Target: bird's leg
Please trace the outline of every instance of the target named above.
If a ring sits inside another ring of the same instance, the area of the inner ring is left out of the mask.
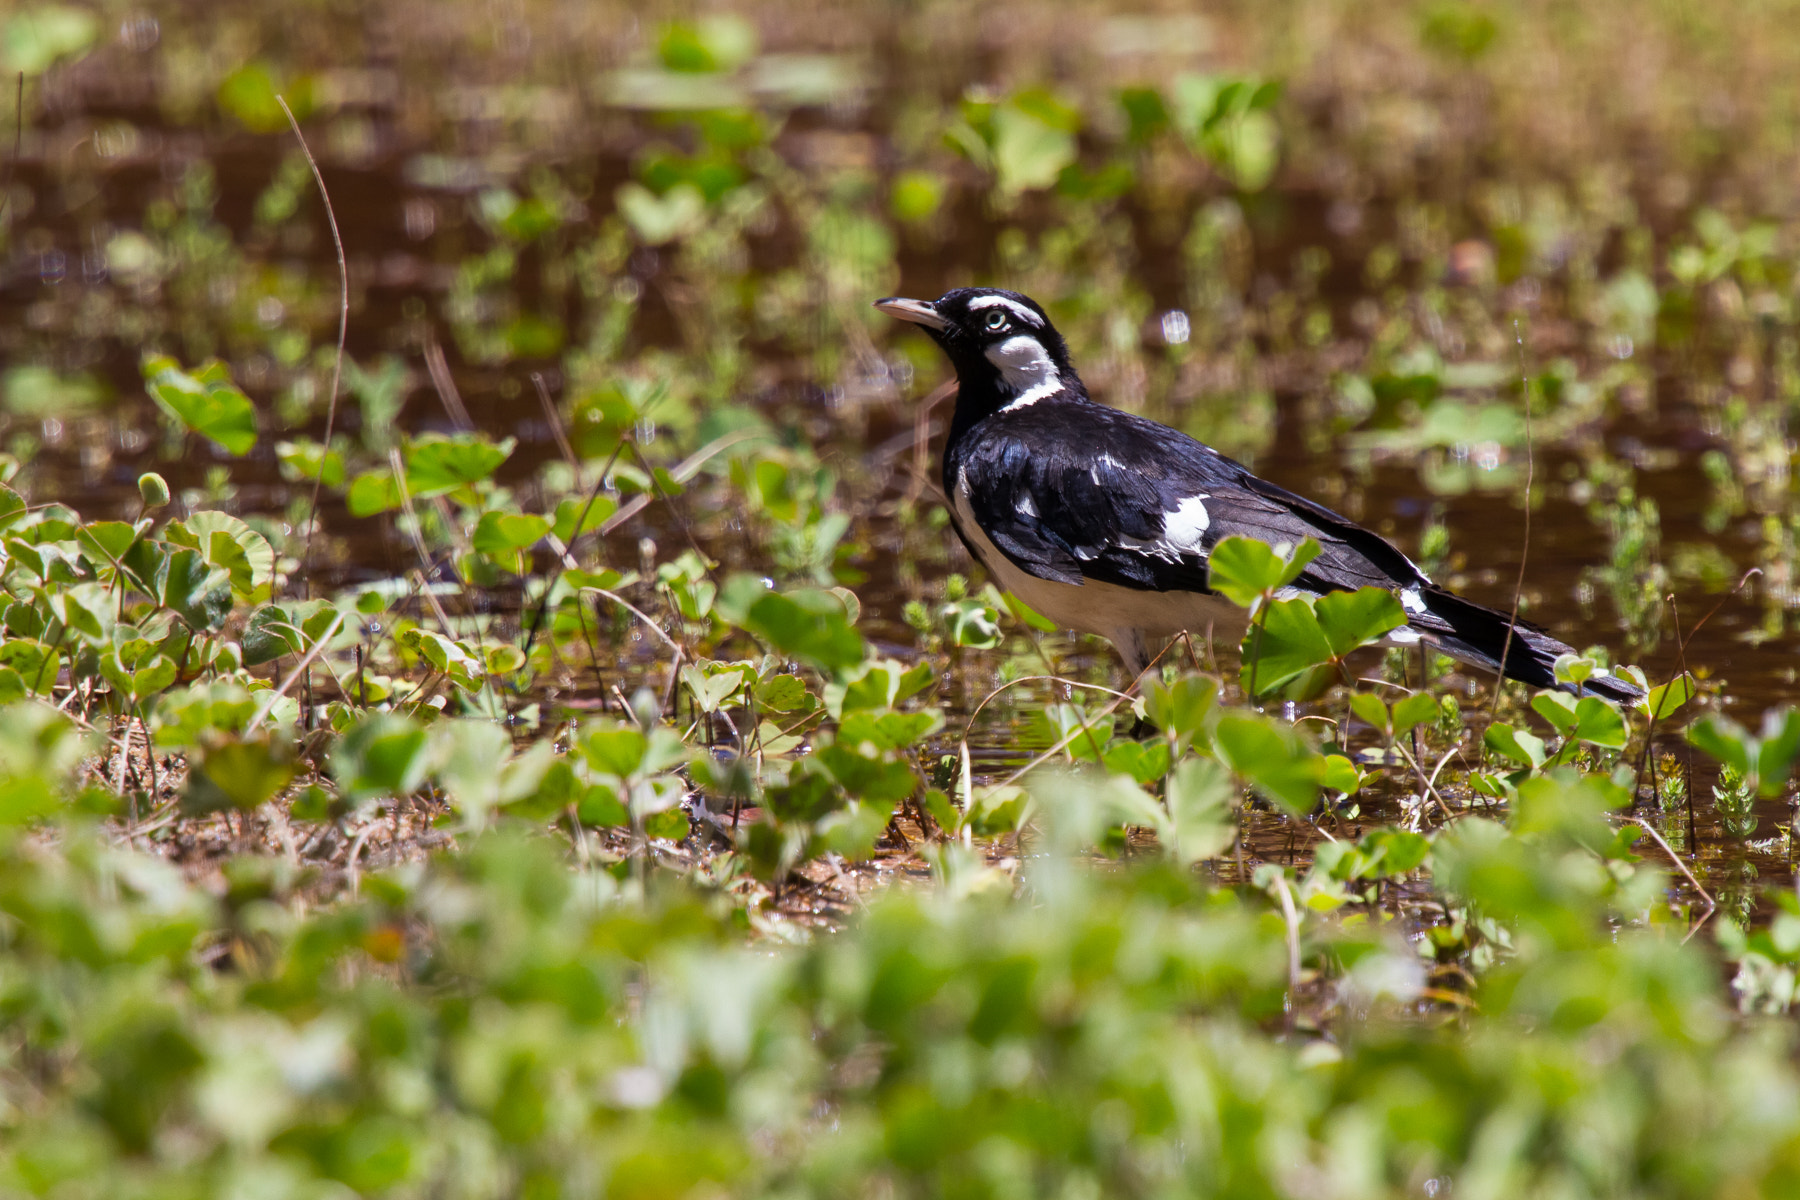
[[[1150,662],[1140,630],[1123,630],[1110,637],[1125,664],[1127,678],[1135,683],[1142,677]],[[1144,717],[1137,717],[1126,736],[1133,740],[1142,741],[1160,735],[1160,731]]]
[[[1420,676],[1419,690],[1423,691],[1428,685],[1428,662],[1424,640],[1420,639],[1418,643]],[[1424,758],[1420,729],[1416,724],[1411,731],[1412,746],[1415,762],[1422,762]]]

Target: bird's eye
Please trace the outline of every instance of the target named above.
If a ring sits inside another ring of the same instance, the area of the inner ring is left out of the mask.
[[[988,330],[997,332],[1005,328],[1007,324],[1007,316],[1002,312],[997,310],[989,313],[985,323]]]

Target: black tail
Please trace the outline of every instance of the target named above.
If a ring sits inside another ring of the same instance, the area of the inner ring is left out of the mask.
[[[1594,694],[1624,704],[1644,698],[1644,691],[1635,685],[1614,675],[1591,678],[1579,687],[1558,682],[1553,671],[1556,657],[1574,650],[1536,626],[1522,620],[1512,622],[1508,614],[1475,603],[1442,589],[1428,586],[1417,589],[1417,600],[1422,602],[1422,613],[1410,595],[1406,597],[1410,628],[1447,655],[1490,672],[1501,670],[1501,654],[1505,654],[1504,676],[1540,688],[1556,688],[1576,694]]]

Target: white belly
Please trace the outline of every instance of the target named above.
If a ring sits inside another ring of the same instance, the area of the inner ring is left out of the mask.
[[[1184,632],[1237,644],[1247,625],[1245,612],[1222,597],[1194,592],[1140,590],[1094,580],[1071,584],[1041,579],[1019,568],[994,545],[976,522],[964,488],[959,486],[953,499],[956,523],[998,585],[1046,618],[1064,628],[1103,636],[1111,640],[1135,675],[1157,647],[1146,646],[1146,640],[1162,640]]]

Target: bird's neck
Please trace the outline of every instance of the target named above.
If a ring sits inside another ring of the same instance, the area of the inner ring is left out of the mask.
[[[955,442],[981,422],[1000,413],[1026,411],[1045,405],[1087,404],[1092,403],[1081,380],[1072,368],[1063,368],[1054,380],[1026,381],[1026,386],[1011,386],[987,372],[974,379],[959,373],[959,385],[949,440]]]

